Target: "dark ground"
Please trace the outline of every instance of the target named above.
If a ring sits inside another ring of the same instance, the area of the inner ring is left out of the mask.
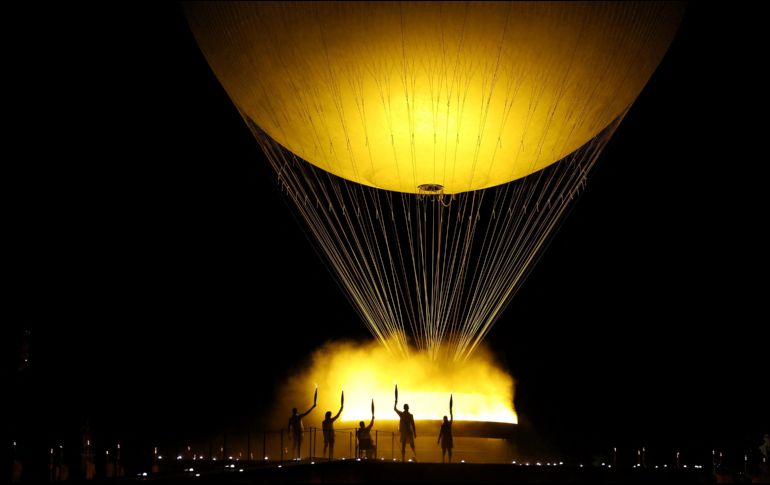
[[[613,469],[567,466],[549,467],[545,466],[485,465],[455,463],[446,465],[418,463],[359,462],[350,460],[329,463],[301,464],[286,464],[281,467],[274,466],[256,467],[236,468],[226,472],[194,468],[194,472],[164,473],[145,481],[170,484],[201,483],[235,484],[284,483],[585,483],[606,484],[631,483],[716,483],[710,472],[701,470],[617,470]],[[119,481],[137,482],[146,480],[135,477]]]

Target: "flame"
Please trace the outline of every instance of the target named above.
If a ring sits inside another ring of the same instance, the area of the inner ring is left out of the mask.
[[[426,353],[413,351],[408,359],[393,356],[379,343],[336,342],[325,344],[312,355],[310,365],[289,379],[280,393],[284,402],[280,402],[280,417],[294,406],[302,412],[311,405],[314,385],[318,384],[318,408],[307,419],[311,424],[322,419],[327,409],[335,415],[340,406],[339,393],[344,386],[345,392],[345,407],[340,419],[344,421],[368,421],[371,417],[371,399],[375,401],[378,421],[398,419],[390,406],[394,399],[393,382],[398,382],[399,392],[398,408],[403,410],[403,404],[409,404],[410,410],[417,420],[438,420],[449,413],[450,393],[454,400],[454,418],[458,420],[519,423],[513,405],[514,379],[496,364],[489,353],[481,349],[465,362],[433,361]]]

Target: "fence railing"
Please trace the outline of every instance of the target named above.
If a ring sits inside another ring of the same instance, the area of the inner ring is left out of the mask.
[[[308,427],[301,434],[297,435],[286,430],[274,431],[262,431],[258,433],[261,443],[261,456],[263,460],[268,462],[275,461],[282,463],[286,461],[294,461],[330,459],[394,459],[396,455],[396,433],[392,431],[372,430],[370,434],[371,444],[370,449],[362,449],[357,434],[358,428],[339,428],[332,431],[333,435],[325,438],[323,429],[316,427]],[[248,452],[249,456],[253,457],[253,452]]]

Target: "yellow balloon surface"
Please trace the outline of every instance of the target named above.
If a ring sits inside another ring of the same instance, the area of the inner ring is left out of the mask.
[[[492,187],[523,177],[560,160],[597,135],[632,104],[662,58],[678,26],[683,6],[677,3],[575,2],[494,3],[418,2],[289,2],[223,3],[191,3],[185,7],[194,34],[211,67],[241,113],[286,148],[315,166],[351,181],[393,191],[417,193],[421,184],[437,184],[448,194]]]

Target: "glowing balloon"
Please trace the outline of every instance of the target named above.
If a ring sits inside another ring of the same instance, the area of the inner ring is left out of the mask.
[[[394,191],[417,193],[419,186],[438,186],[448,195],[503,184],[541,169],[571,153],[600,132],[631,105],[662,58],[676,30],[683,6],[675,3],[613,2],[402,2],[273,2],[237,3],[190,3],[186,6],[193,31],[211,67],[241,113],[288,150],[328,172],[362,184]]]
[[[465,360],[474,352],[522,283],[574,199],[580,194],[599,155],[663,56],[676,31],[684,5],[677,2],[621,2],[276,2],[232,3],[185,3],[191,28],[208,61],[276,171],[278,184],[290,199],[350,301],[375,338],[394,354],[410,355],[410,347],[427,350],[432,359]]]

